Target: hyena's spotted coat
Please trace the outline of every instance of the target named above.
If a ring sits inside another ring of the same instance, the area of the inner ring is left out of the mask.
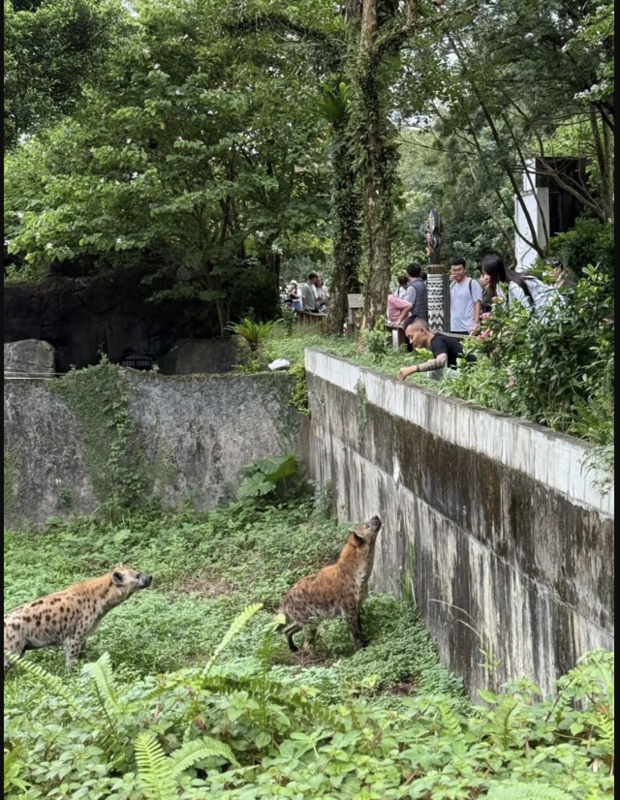
[[[297,652],[294,636],[308,626],[322,618],[329,619],[344,616],[347,620],[355,649],[362,649],[363,643],[361,624],[361,612],[368,593],[368,585],[374,563],[376,542],[382,523],[377,516],[368,522],[351,531],[348,542],[336,564],[325,568],[315,575],[305,578],[293,587],[285,598],[280,611],[286,618],[286,624],[283,628],[291,650]]]
[[[17,658],[21,657],[25,651],[51,647],[63,646],[66,654],[67,670],[71,671],[87,638],[94,632],[105,615],[138,591],[150,587],[153,577],[120,566],[102,577],[90,580],[9,611],[4,618],[5,675],[12,662],[6,656],[7,652]]]

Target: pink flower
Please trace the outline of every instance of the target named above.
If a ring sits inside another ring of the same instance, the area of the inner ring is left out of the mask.
[[[490,318],[491,318],[492,314],[490,312],[486,312],[481,315],[481,320],[486,320]]]
[[[482,340],[486,340],[490,339],[492,335],[492,331],[490,329],[486,329],[488,330],[483,331],[480,337]]]
[[[515,379],[514,378],[510,380],[508,386],[512,389],[516,387],[517,383]]]

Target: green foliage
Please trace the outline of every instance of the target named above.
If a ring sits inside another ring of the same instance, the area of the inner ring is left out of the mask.
[[[375,328],[363,331],[363,338],[364,344],[376,363],[380,363],[388,353],[389,345],[389,337],[385,330],[385,319],[379,321]]]
[[[319,96],[311,98],[314,106],[319,114],[334,127],[336,127],[346,124],[350,110],[351,96],[350,88],[345,82],[340,82],[337,86],[327,83],[321,85],[321,92]]]
[[[289,585],[336,557],[348,531],[303,502],[273,507],[239,503],[203,515],[126,516],[122,525],[85,520],[59,525],[35,538],[8,532],[5,543],[5,608],[83,578],[122,558],[156,574],[154,590],[123,605],[105,620],[86,653],[99,659],[72,676],[65,676],[60,657],[47,651],[27,655],[5,681],[5,797],[9,800],[76,799],[101,800],[196,799],[237,800],[272,798],[274,786],[284,787],[298,800],[379,798],[385,800],[503,796],[498,792],[563,792],[572,800],[585,800],[613,795],[614,654],[594,653],[558,684],[557,695],[541,702],[537,688],[522,680],[496,695],[485,693],[486,707],[472,710],[458,680],[439,664],[434,642],[410,607],[389,596],[371,595],[364,610],[363,625],[368,647],[353,655],[345,625],[339,620],[320,625],[314,660],[294,664],[272,617]]]
[[[229,325],[228,329],[237,337],[238,349],[242,362],[237,369],[245,373],[256,373],[261,371],[260,359],[262,346],[279,321],[274,321],[258,323],[249,317],[240,322]]]
[[[249,318],[247,318],[238,323],[234,323],[229,326],[229,330],[244,340],[253,352],[257,351],[262,343],[268,338],[277,322],[273,322],[258,323]]]
[[[298,476],[299,470],[298,458],[294,453],[284,457],[266,459],[247,466],[242,472],[244,479],[239,490],[240,499],[257,499],[271,496],[272,500],[275,495],[286,496],[290,491],[291,481]]]
[[[442,384],[442,391],[562,431],[593,440],[606,461],[602,466],[613,466],[611,454],[614,437],[614,421],[609,412],[613,406],[614,332],[609,320],[614,315],[613,276],[601,269],[587,267],[576,287],[555,298],[551,307],[541,317],[535,317],[522,307],[509,308],[503,303],[497,303],[492,314],[485,322],[482,335],[470,345],[479,358],[477,364],[462,370],[454,380]]]
[[[128,387],[120,369],[112,365],[104,356],[100,364],[83,370],[70,372],[60,380],[50,383],[50,390],[65,401],[76,416],[83,429],[87,463],[93,487],[103,513],[116,513],[144,501],[152,495],[156,466],[148,465],[141,449],[130,413]]]
[[[296,313],[289,308],[282,308],[281,313],[282,323],[287,336],[292,336],[294,331],[294,327],[296,322]]]
[[[550,256],[562,261],[568,271],[577,279],[581,278],[583,271],[591,263],[610,275],[614,274],[615,266],[615,225],[612,223],[605,225],[594,219],[580,219],[573,231],[554,237],[550,245]]]
[[[28,784],[20,777],[27,769],[22,748],[16,747],[9,749],[4,748],[4,793],[5,797],[12,793],[15,794],[19,791],[26,792],[28,788]]]
[[[124,686],[113,722],[118,739],[129,743],[131,755],[128,765],[119,770],[100,744],[106,737],[105,724],[84,679],[73,689],[84,705],[91,704],[91,714],[85,718],[71,717],[64,705],[48,698],[46,715],[27,719],[11,711],[7,728],[21,777],[13,777],[7,799],[16,800],[23,784],[32,786],[30,797],[135,797],[139,800],[210,797],[219,800],[272,797],[272,786],[285,784],[298,799],[370,797],[379,786],[382,800],[404,798],[528,798],[582,800],[613,795],[613,709],[609,704],[610,678],[613,684],[613,654],[595,653],[559,683],[557,697],[540,703],[537,688],[525,680],[490,698],[491,708],[480,708],[473,713],[440,694],[401,699],[398,710],[387,709],[349,693],[344,704],[330,707],[316,700],[316,690],[296,688],[291,675],[265,680],[266,663],[257,658],[233,663],[208,677],[193,669]],[[72,727],[68,737],[55,733],[60,719]],[[39,757],[21,761],[25,750]]]
[[[172,291],[155,293],[153,298],[198,299],[215,307],[223,334],[235,307],[246,308],[270,295],[273,309],[277,303],[276,264],[282,255],[304,255],[307,251],[307,227],[313,226],[313,244],[325,242],[328,186],[319,122],[296,100],[305,87],[305,61],[293,52],[283,60],[278,53],[224,36],[219,24],[223,8],[217,0],[195,0],[175,6],[164,1],[135,4],[135,28],[127,45],[115,51],[104,77],[85,90],[86,98],[71,117],[45,136],[22,146],[6,163],[6,235],[11,253],[24,255],[29,272],[39,276],[54,262],[95,255],[99,262],[122,266],[138,250],[160,256],[159,263],[174,264],[178,279]],[[259,272],[265,278],[259,283],[254,278]]]
[[[79,100],[84,82],[97,75],[112,48],[122,46],[130,19],[117,0],[46,0],[26,5],[15,0],[5,0],[4,7],[5,24],[4,53],[5,78],[4,83],[4,149],[14,147],[22,136],[33,134],[71,110]]]
[[[292,366],[289,373],[294,377],[295,381],[294,387],[291,396],[291,405],[301,414],[305,416],[310,416],[309,403],[309,397],[307,381],[307,376],[305,366],[303,362],[299,362]]]

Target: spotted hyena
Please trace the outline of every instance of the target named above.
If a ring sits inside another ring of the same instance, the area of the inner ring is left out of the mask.
[[[332,619],[343,615],[347,620],[354,645],[357,650],[362,649],[361,611],[368,594],[368,584],[373,569],[376,541],[383,522],[377,517],[349,532],[349,539],[337,563],[323,569],[315,575],[305,578],[293,587],[283,601],[280,611],[286,618],[286,624],[283,628],[291,651],[298,652],[293,639],[295,635],[322,618]]]
[[[152,577],[123,566],[119,566],[104,576],[74,585],[64,590],[11,610],[4,616],[5,675],[12,662],[6,657],[8,653],[20,658],[25,651],[51,647],[65,647],[67,670],[71,671],[88,637],[94,632],[105,615],[138,591],[150,587],[152,583]]]

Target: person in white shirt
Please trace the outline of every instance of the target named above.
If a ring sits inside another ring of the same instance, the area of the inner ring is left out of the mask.
[[[533,276],[519,273],[506,267],[500,255],[489,255],[484,258],[482,264],[482,272],[493,296],[506,299],[508,303],[515,302],[531,311],[542,315],[553,299],[555,290],[551,287],[547,286],[540,280]],[[507,291],[501,287],[507,287]]]
[[[319,279],[318,275],[313,273],[309,275],[307,283],[302,286],[301,291],[302,310],[308,312],[315,313],[319,313],[320,309],[319,302],[317,295],[317,288]]]
[[[327,307],[328,299],[328,293],[323,280],[320,276],[316,286],[316,294],[320,309],[322,312]]]
[[[399,287],[395,295],[400,299],[404,299],[406,295],[409,285],[409,279],[408,275],[400,275],[397,281]]]
[[[479,327],[482,311],[482,305],[483,291],[481,285],[467,275],[467,265],[465,259],[457,258],[452,263],[450,294],[450,307],[451,317],[450,331],[455,333],[468,334]]]

